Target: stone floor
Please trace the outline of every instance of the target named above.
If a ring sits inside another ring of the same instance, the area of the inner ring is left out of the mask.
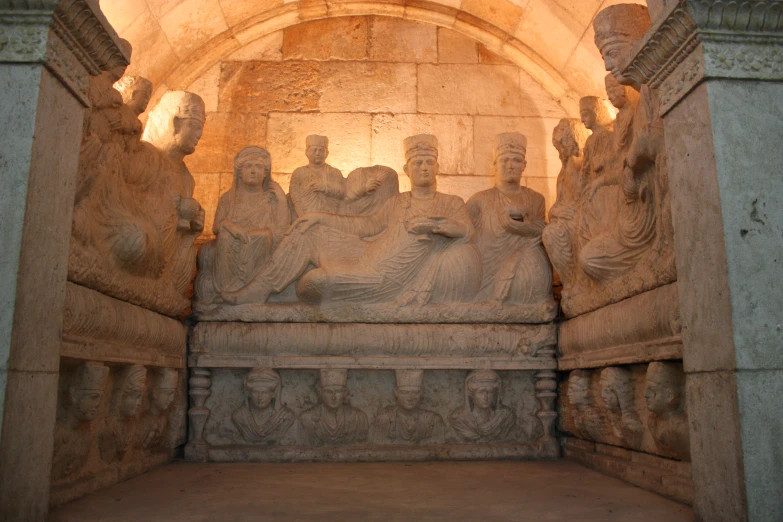
[[[570,461],[551,462],[455,462],[425,463],[297,464],[207,464],[175,463],[71,503],[51,513],[51,522],[131,521],[202,522],[276,521],[299,520],[340,521],[523,521],[614,522],[676,522],[694,520],[690,508],[590,470]]]

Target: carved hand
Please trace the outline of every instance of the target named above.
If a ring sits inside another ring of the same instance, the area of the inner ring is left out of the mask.
[[[324,183],[316,182],[314,182],[310,184],[308,188],[312,191],[326,194],[328,191],[328,186]]]
[[[416,217],[406,223],[406,227],[409,233],[416,234],[427,234],[434,233],[436,228],[437,229],[441,224],[431,218],[423,217]]]
[[[458,238],[466,236],[465,227],[461,224],[452,220],[444,220],[439,222],[437,227],[431,232],[450,238]]]

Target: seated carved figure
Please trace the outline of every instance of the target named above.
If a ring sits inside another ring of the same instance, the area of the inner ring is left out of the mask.
[[[121,119],[118,130],[124,136],[126,152],[137,152],[141,145],[141,138],[143,131],[143,127],[139,118],[146,110],[152,94],[152,83],[145,78],[138,76],[124,76],[113,86],[122,94],[123,104],[120,110]]]
[[[502,404],[502,383],[499,375],[492,370],[477,370],[470,373],[465,379],[464,392],[464,404],[452,412],[449,417],[449,422],[459,442],[482,443],[505,442],[513,436],[516,425],[516,414],[512,409]]]
[[[294,413],[282,403],[282,383],[279,375],[273,370],[262,368],[254,368],[247,373],[244,380],[245,402],[242,406],[234,411],[231,417],[243,440],[250,443],[276,443],[287,433],[295,419]]]
[[[306,137],[306,155],[309,161],[308,165],[295,169],[291,176],[290,187],[290,197],[297,215],[301,216],[313,212],[339,213],[345,194],[345,180],[339,170],[325,163],[329,153],[328,146],[328,138],[324,136],[312,135]]]
[[[395,389],[396,406],[387,407],[375,418],[370,434],[371,442],[379,444],[395,444],[442,443],[444,439],[445,428],[443,420],[440,415],[432,411],[420,408],[422,393],[422,383],[424,374],[423,370],[395,370],[397,385]]]
[[[496,136],[494,167],[496,180],[494,188],[477,193],[469,199],[467,206],[476,231],[475,241],[482,256],[482,284],[477,299],[518,304],[535,304],[551,298],[552,274],[551,267],[541,242],[541,234],[545,224],[545,201],[542,195],[520,184],[521,176],[526,166],[526,152],[527,140],[521,133],[507,133]]]
[[[406,161],[405,172],[411,177],[412,191],[396,195],[370,216],[345,216],[323,213],[311,213],[299,218],[291,227],[264,268],[246,287],[234,292],[223,292],[223,301],[233,304],[265,302],[272,293],[278,293],[300,277],[296,289],[300,298],[308,302],[342,301],[373,303],[396,301],[399,305],[415,303],[421,305],[433,302],[462,302],[471,300],[477,292],[481,277],[481,257],[472,241],[474,230],[464,202],[458,197],[436,192],[437,160],[437,138],[428,134],[405,139]],[[310,265],[317,268],[304,273]]]
[[[614,435],[620,443],[635,449],[640,449],[644,430],[634,403],[634,397],[635,393],[633,376],[630,370],[616,367],[609,367],[602,370],[600,374],[600,382],[601,394],[607,413],[607,419]]]
[[[57,482],[74,477],[87,462],[93,441],[91,425],[97,414],[107,383],[109,368],[101,363],[89,361],[80,366],[62,398],[63,405],[62,414],[58,416],[55,427],[52,472],[53,481]]]
[[[360,443],[367,439],[369,424],[365,413],[345,402],[347,391],[346,383],[347,379],[347,370],[329,370],[321,369],[320,374],[320,384],[319,391],[320,403],[300,414],[298,422],[298,431],[300,442],[304,445],[315,446]]]
[[[647,402],[647,408],[650,412],[648,419],[648,426],[658,449],[666,454],[681,460],[690,460],[689,429],[684,397],[685,377],[681,364],[669,362],[651,362],[648,367],[646,379],[645,397]]]
[[[592,372],[588,370],[574,370],[569,374],[567,386],[567,395],[570,405],[571,417],[578,436],[585,439],[597,441],[603,441],[606,435],[606,418],[596,405],[592,387]]]
[[[143,400],[147,370],[143,365],[134,364],[124,368],[118,376],[113,393],[109,415],[98,440],[98,446],[102,460],[108,463],[113,463],[124,459],[136,435],[137,416]]]
[[[250,282],[266,262],[291,223],[290,209],[284,191],[271,177],[271,159],[269,153],[263,148],[253,146],[242,149],[236,156],[234,162],[234,183],[231,189],[220,197],[213,226],[216,239],[203,245],[198,254],[199,271],[196,283],[196,300],[202,303],[209,303],[222,292],[237,290]]]
[[[156,368],[152,370],[150,391],[148,396],[149,404],[148,409],[140,419],[138,431],[139,435],[138,442],[139,447],[152,453],[159,453],[173,450],[173,445],[171,441],[169,410],[176,395],[179,381],[179,373],[176,369],[164,368]]]
[[[562,165],[557,180],[557,198],[549,213],[551,222],[542,231],[542,240],[551,261],[564,286],[570,286],[574,280],[576,267],[574,257],[577,244],[576,234],[583,189],[586,183],[583,177],[582,168],[584,146],[589,133],[580,121],[575,119],[562,119],[553,131],[552,142],[558,152]]]

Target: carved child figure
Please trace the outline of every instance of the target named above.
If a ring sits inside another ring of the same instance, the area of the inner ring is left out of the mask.
[[[112,463],[124,459],[135,437],[137,422],[137,416],[143,401],[147,370],[143,365],[134,364],[126,367],[120,372],[116,379],[109,416],[106,421],[104,428],[99,438],[98,445],[103,462]]]
[[[279,374],[272,369],[256,368],[249,371],[244,378],[244,384],[245,400],[242,406],[234,410],[231,419],[245,442],[256,444],[265,443],[277,443],[288,431],[295,419],[294,413],[282,403],[282,383]]]
[[[387,407],[376,417],[371,430],[371,441],[378,444],[403,444],[440,443],[444,441],[445,426],[442,417],[434,412],[420,408],[422,393],[422,385],[424,373],[422,370],[395,370],[396,381],[397,385],[395,389],[396,406]]]
[[[476,232],[476,242],[482,258],[482,281],[478,299],[499,302],[508,302],[516,304],[535,304],[551,299],[552,270],[541,242],[541,234],[545,224],[545,201],[542,195],[520,184],[521,176],[527,164],[526,157],[527,139],[522,134],[513,132],[498,135],[495,139],[495,158],[493,162],[495,173],[495,187],[478,193],[471,197],[467,204]]]
[[[54,449],[52,469],[53,480],[56,482],[74,476],[86,464],[93,441],[91,425],[96,416],[106,386],[109,368],[101,363],[89,361],[79,367],[72,381],[65,391],[62,400],[64,406],[63,413],[56,421],[54,437]]]
[[[570,412],[578,436],[587,440],[602,441],[606,436],[606,418],[596,406],[592,388],[592,379],[593,375],[590,370],[574,370],[569,374],[567,385],[567,396],[571,407]]]
[[[681,364],[669,362],[651,362],[647,369],[645,396],[650,414],[648,418],[648,426],[658,449],[681,460],[690,460],[689,430],[684,398],[685,377]]]
[[[143,127],[139,117],[146,110],[152,94],[152,83],[145,78],[138,76],[124,76],[115,84],[115,88],[122,94],[123,105],[120,109],[121,121],[118,131],[125,135],[126,149],[129,153],[139,150]]]
[[[290,183],[290,196],[298,217],[313,212],[323,212],[335,214],[340,212],[342,201],[345,196],[345,180],[339,170],[325,163],[329,153],[328,146],[328,138],[324,136],[312,135],[306,137],[306,155],[309,161],[308,165],[295,169],[292,175]]]
[[[587,198],[591,200],[600,187],[619,184],[619,176],[621,168],[614,146],[614,119],[604,100],[594,96],[588,96],[580,99],[580,113],[582,124],[593,133],[587,139],[584,147],[583,176],[588,184],[586,191]]]
[[[149,396],[149,406],[140,422],[139,435],[140,447],[154,453],[166,452],[171,449],[170,444],[171,435],[169,431],[170,422],[169,415],[169,409],[176,395],[179,378],[178,370],[167,368],[156,368],[151,371],[152,375]]]
[[[505,442],[513,436],[516,425],[516,414],[512,409],[502,404],[502,384],[500,376],[496,372],[489,370],[477,370],[472,372],[465,378],[464,393],[464,404],[452,412],[449,417],[449,421],[459,442],[479,443]]]
[[[320,369],[319,404],[305,411],[299,416],[298,431],[300,441],[303,445],[314,446],[361,443],[367,439],[369,424],[366,414],[360,410],[351,406],[345,402],[347,391],[347,370],[332,370]]]
[[[618,441],[631,448],[640,449],[644,432],[644,427],[641,422],[634,401],[635,392],[633,375],[630,370],[616,367],[609,367],[602,370],[600,374],[600,380],[601,396],[605,406],[610,427]]]

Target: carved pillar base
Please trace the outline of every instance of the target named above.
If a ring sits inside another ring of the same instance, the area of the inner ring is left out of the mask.
[[[560,447],[558,442],[554,435],[554,428],[557,417],[557,412],[555,409],[555,400],[557,396],[556,372],[552,371],[541,371],[536,373],[536,397],[539,402],[540,408],[536,415],[541,423],[543,430],[543,436],[537,440],[537,449],[539,457],[558,459],[560,455]]]
[[[209,445],[203,437],[205,427],[211,411],[205,407],[205,402],[211,394],[211,371],[204,368],[193,368],[189,383],[189,393],[192,405],[188,412],[188,416],[190,421],[191,437],[185,448],[185,460],[193,462],[207,462],[209,453]]]

